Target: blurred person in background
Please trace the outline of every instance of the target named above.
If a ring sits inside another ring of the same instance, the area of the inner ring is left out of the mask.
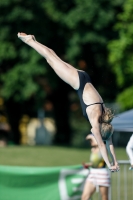
[[[82,195],[82,200],[88,200],[91,198],[95,191],[98,192],[99,190],[102,198],[102,200],[108,200],[108,196],[110,184],[110,175],[108,169],[106,168],[106,164],[102,157],[102,156],[98,147],[97,141],[96,140],[92,134],[88,134],[90,135],[87,135],[86,140],[89,140],[91,146],[90,163],[84,163],[83,166],[85,168],[89,168],[89,174],[87,178],[86,179]]]
[[[8,116],[7,118],[6,110],[4,104],[4,100],[1,96],[0,98],[0,147],[4,147],[4,146],[8,145],[9,140],[11,137],[11,129],[10,125],[8,121]]]
[[[72,88],[76,90],[79,97],[84,117],[89,121],[92,127],[91,131],[96,139],[100,150],[103,157],[109,169],[113,172],[119,171],[119,167],[116,158],[111,138],[113,131],[112,125],[109,123],[113,120],[114,115],[111,109],[105,107],[104,103],[102,98],[98,92],[94,87],[91,82],[89,75],[84,71],[80,70],[78,70],[71,65],[65,62],[59,58],[53,50],[38,42],[33,35],[28,35],[24,33],[18,33],[18,38],[38,52],[41,55],[45,58],[48,63],[53,69],[58,76],[65,82],[71,86]],[[111,155],[112,161],[113,164],[110,163],[107,152],[107,148],[108,149]],[[103,141],[103,140],[106,141],[106,146]]]
[[[3,147],[8,145],[8,143],[10,136],[10,131],[11,129],[9,123],[7,122],[7,118],[5,116],[1,115],[1,112],[0,114],[0,147]]]
[[[130,162],[131,166],[130,166],[129,170],[133,170],[133,134],[132,134],[127,144],[126,149],[127,154],[130,160]]]

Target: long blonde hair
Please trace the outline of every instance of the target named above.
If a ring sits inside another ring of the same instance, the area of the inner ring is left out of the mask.
[[[111,124],[109,123],[102,123],[101,126],[101,135],[103,140],[107,140],[112,136],[113,132],[113,128]]]
[[[113,110],[109,108],[105,108],[103,114],[102,113],[102,118],[101,119],[102,123],[109,123],[113,120],[114,116],[114,111]]]
[[[105,108],[105,110],[102,115],[101,122],[101,135],[103,140],[107,140],[108,139],[112,136],[113,132],[113,128],[111,124],[110,124],[114,117],[114,112],[113,110],[109,108]]]

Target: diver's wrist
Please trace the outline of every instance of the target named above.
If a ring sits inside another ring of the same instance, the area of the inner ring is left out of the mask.
[[[109,170],[112,166],[110,163],[108,166]]]

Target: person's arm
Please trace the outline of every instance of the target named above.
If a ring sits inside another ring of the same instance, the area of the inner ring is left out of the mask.
[[[96,128],[96,126],[91,129],[91,131],[93,134],[98,144],[99,149],[105,162],[109,169],[111,168],[111,164],[110,164],[107,152],[106,147],[102,139],[100,132],[100,125],[98,126]]]
[[[112,172],[119,171],[119,169],[118,165],[114,165],[112,166],[109,160],[107,150],[105,145],[102,139],[100,132],[100,125],[98,122],[97,125],[94,126],[91,130],[94,136],[97,141],[99,149],[105,162],[107,166],[110,170]],[[116,161],[115,154],[113,152],[113,148],[112,146],[110,150],[112,151],[112,152],[114,156],[114,157]]]
[[[130,138],[130,139],[127,144],[126,149],[127,154],[130,160],[130,163],[133,167],[133,134]]]
[[[112,138],[110,138],[110,139],[106,141],[106,146],[110,155],[110,158],[111,156],[113,166],[116,166],[118,171],[119,169],[119,167],[116,157],[113,144],[112,142]]]
[[[83,167],[83,168],[87,169],[92,166],[92,163],[82,163]]]

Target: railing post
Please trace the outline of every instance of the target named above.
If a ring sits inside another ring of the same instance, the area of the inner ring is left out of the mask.
[[[121,165],[124,165],[124,170],[123,174],[124,180],[123,182],[124,186],[124,196],[123,194],[124,200],[127,200],[128,193],[127,188],[127,181],[128,183],[127,178],[128,180],[127,171],[127,165],[131,163],[130,162],[129,160],[120,160],[117,162]],[[117,199],[120,200],[121,196],[120,198],[121,192],[121,180],[120,182],[122,174],[121,169],[119,173],[118,171],[117,178]],[[133,187],[133,177],[132,179],[132,189]]]
[[[112,196],[111,192],[112,193],[111,187],[111,183],[110,183],[109,194],[109,200],[113,199],[111,198]],[[111,172],[109,171],[110,176],[110,180],[111,182]]]
[[[120,180],[120,172],[121,174],[120,170],[117,174],[117,200],[120,200],[120,187],[121,189]]]
[[[126,174],[127,165],[124,165],[124,186],[125,196],[125,200],[127,200],[127,172]]]

